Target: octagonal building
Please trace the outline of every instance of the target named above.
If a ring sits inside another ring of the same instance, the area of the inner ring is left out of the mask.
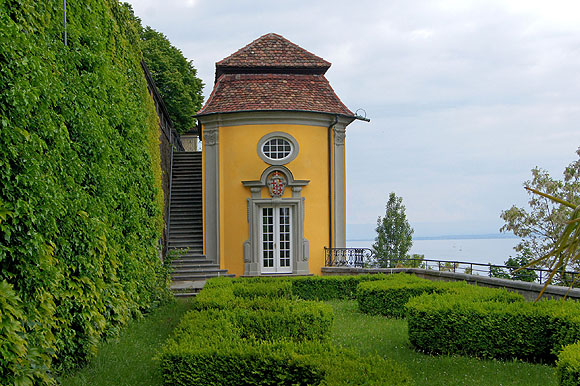
[[[204,107],[197,114],[203,146],[202,155],[203,185],[203,246],[206,257],[236,276],[320,274],[325,262],[325,247],[345,248],[345,129],[356,117],[338,98],[324,75],[332,64],[278,35],[271,33],[259,38],[216,64],[216,74],[214,88]]]

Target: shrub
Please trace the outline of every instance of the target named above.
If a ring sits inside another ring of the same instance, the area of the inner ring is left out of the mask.
[[[245,338],[254,336],[269,340],[288,338],[300,341],[307,340],[325,340],[329,338],[334,315],[330,306],[319,302],[278,300],[270,300],[261,302],[244,302],[239,304],[232,318],[240,330],[240,335]]]
[[[165,385],[191,384],[208,385],[216,384],[243,385],[250,384],[275,385],[342,385],[357,384],[380,385],[384,384],[401,385],[411,384],[411,379],[405,370],[394,362],[377,356],[361,358],[360,354],[331,345],[328,340],[333,319],[331,306],[318,302],[302,300],[290,295],[291,286],[295,279],[263,278],[237,279],[219,278],[208,281],[204,289],[196,298],[194,310],[185,316],[160,354],[161,364]],[[323,282],[333,285],[336,281],[328,280]]]
[[[392,317],[405,317],[405,304],[413,297],[426,293],[430,294],[435,292],[440,293],[452,288],[458,288],[468,286],[463,282],[435,282],[412,275],[404,274],[395,274],[386,276],[384,280],[368,282],[362,282],[358,285],[356,295],[360,312],[376,315],[382,315]]]
[[[290,298],[292,291],[292,285],[290,281],[282,280],[271,280],[267,281],[252,281],[248,282],[244,281],[244,285],[235,285],[233,288],[233,296],[252,299],[259,298]]]
[[[564,386],[575,386],[580,384],[580,342],[565,346],[558,356],[557,366],[556,371],[559,385]]]
[[[206,287],[196,298],[194,304],[194,310],[236,310],[232,317],[240,328],[240,334],[245,338],[253,335],[275,339],[286,337],[299,340],[324,340],[329,336],[333,318],[331,306],[319,302],[307,301],[293,301],[289,300],[290,285],[288,281],[271,278],[263,280],[229,279],[217,278],[208,281]]]
[[[559,301],[547,300],[535,303],[523,301],[514,294],[506,291],[468,292],[462,290],[455,293],[424,295],[411,299],[406,306],[408,311],[409,340],[417,348],[431,353],[462,354],[490,358],[516,358],[536,362],[553,362],[562,345],[573,343],[580,338],[580,304],[572,301]]]
[[[359,354],[347,350],[335,348],[328,343],[317,340],[298,341],[289,336],[285,337],[280,336],[273,340],[271,335],[261,339],[259,334],[245,336],[245,331],[254,327],[245,324],[252,321],[236,316],[239,310],[206,310],[190,312],[180,323],[160,355],[163,377],[166,385],[211,385],[216,384],[239,385],[253,384],[262,385],[316,385],[320,384],[333,385],[361,384],[378,385],[387,383],[394,385],[411,384],[411,379],[407,373],[393,362],[379,357],[361,358]]]
[[[381,274],[374,275],[344,276],[331,276],[321,277],[317,276],[297,278],[291,281],[292,285],[292,294],[302,299],[309,300],[317,300],[346,299],[352,299],[355,297],[358,284],[367,281],[383,280],[388,276]]]

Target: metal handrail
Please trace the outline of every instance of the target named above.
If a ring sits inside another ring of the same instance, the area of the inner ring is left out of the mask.
[[[411,267],[429,269],[437,269],[438,271],[459,272],[471,274],[477,274],[481,273],[493,277],[500,277],[509,278],[515,268],[503,265],[486,264],[462,261],[451,261],[431,259],[421,259],[407,258],[405,259],[394,259],[390,261],[387,268],[396,268]],[[325,253],[325,266],[332,267],[380,268],[375,254],[373,250],[368,248],[330,248],[324,247]],[[537,268],[525,268],[519,272],[534,272],[536,276],[535,282],[544,283],[549,276],[551,271],[547,269]],[[564,271],[559,274],[573,278],[580,273],[573,271]]]
[[[164,256],[167,257],[169,252],[169,241],[170,229],[171,209],[172,187],[173,160],[174,148],[175,147],[171,146],[170,155],[170,160],[169,187],[168,208],[166,229],[165,252]]]

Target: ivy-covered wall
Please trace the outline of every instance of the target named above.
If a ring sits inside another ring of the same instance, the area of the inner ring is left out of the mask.
[[[139,36],[131,16],[116,0],[68,1],[68,47],[63,44],[63,1],[3,0],[0,4],[0,185],[0,378],[3,384],[52,383],[52,374],[83,363],[95,352],[99,339],[115,335],[128,320],[167,298],[167,275],[158,257],[157,243],[163,226],[158,122],[140,64]]]

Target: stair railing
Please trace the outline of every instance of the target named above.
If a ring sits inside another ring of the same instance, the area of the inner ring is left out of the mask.
[[[172,187],[172,182],[173,166],[174,146],[171,146],[170,157],[170,164],[169,187],[168,208],[166,229],[165,250],[165,258],[167,258],[169,253],[169,245],[171,214]]]

